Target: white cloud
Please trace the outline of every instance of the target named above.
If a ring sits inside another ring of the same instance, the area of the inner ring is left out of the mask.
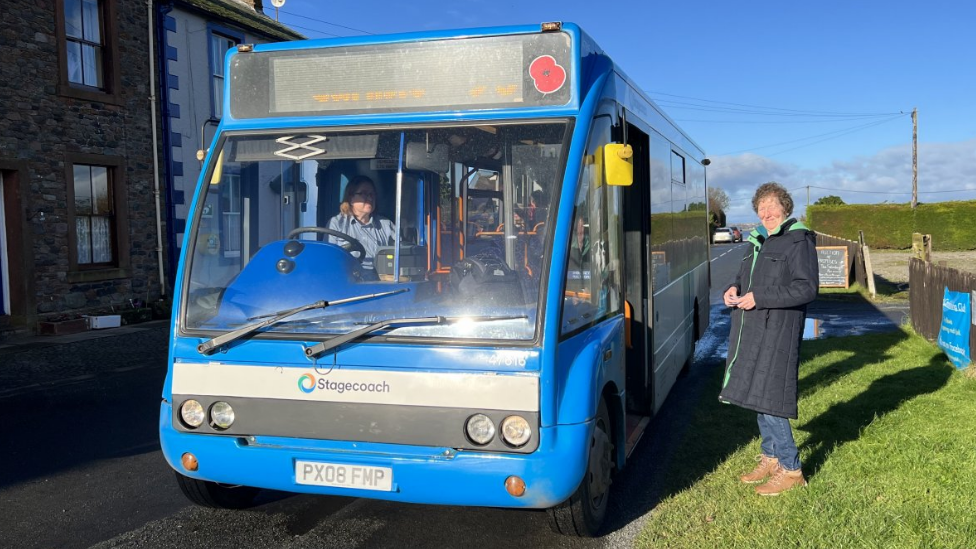
[[[768,181],[776,181],[790,189],[796,204],[795,215],[803,215],[807,199],[807,186],[811,203],[823,196],[832,195],[840,196],[846,203],[910,202],[912,182],[912,156],[910,144],[884,149],[871,156],[858,156],[848,160],[834,161],[830,165],[812,169],[802,169],[795,165],[751,153],[713,158],[708,171],[708,184],[721,188],[732,198],[728,219],[740,222],[754,221],[755,215],[751,208],[751,196],[757,186]],[[920,202],[934,202],[976,199],[976,138],[961,142],[920,144],[918,155],[918,186]]]
[[[727,217],[728,221],[743,222],[755,221],[755,215],[752,210],[751,201],[754,191],[759,185],[771,181],[776,181],[789,188],[795,187],[792,183],[801,171],[796,165],[778,162],[770,158],[750,153],[740,155],[711,158],[712,164],[707,168],[708,185],[720,188],[726,192],[730,198],[731,202]]]

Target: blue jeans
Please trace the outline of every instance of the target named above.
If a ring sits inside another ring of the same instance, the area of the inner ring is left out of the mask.
[[[801,466],[796,445],[793,436],[789,420],[785,418],[759,413],[758,418],[758,423],[761,436],[761,450],[764,455],[777,458],[782,467],[788,470],[798,470]]]

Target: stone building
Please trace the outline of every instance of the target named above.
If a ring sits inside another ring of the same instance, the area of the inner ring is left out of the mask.
[[[204,103],[208,109],[220,76],[199,53],[211,47],[190,36],[187,29],[208,28],[204,41],[220,46],[213,36],[227,37],[226,47],[239,41],[263,42],[301,37],[263,15],[261,0],[124,1],[120,0],[6,0],[0,10],[0,315],[0,335],[33,332],[39,323],[122,309],[167,298],[171,289],[177,240],[199,165],[187,166],[185,149],[196,152],[200,120]],[[190,60],[201,63],[203,70],[191,66]]]

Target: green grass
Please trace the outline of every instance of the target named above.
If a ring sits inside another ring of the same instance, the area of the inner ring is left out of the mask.
[[[706,391],[675,459],[663,497],[638,539],[638,547],[689,548],[754,548],[777,547],[836,548],[891,548],[976,547],[976,382],[954,369],[935,346],[909,331],[803,342],[799,402],[800,417],[792,424],[810,486],[775,497],[760,497],[736,478],[753,467],[759,450],[755,413],[717,403],[714,392]]]
[[[891,283],[877,276],[875,286],[876,294],[873,299],[870,295],[868,289],[856,283],[852,284],[849,288],[819,288],[818,299],[836,301],[855,301],[866,300],[872,302],[888,302],[907,301],[910,295],[906,285],[902,286]]]

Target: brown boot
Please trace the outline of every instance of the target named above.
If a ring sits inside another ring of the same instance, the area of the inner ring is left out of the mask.
[[[776,496],[786,491],[796,487],[802,487],[808,485],[800,469],[792,471],[788,470],[777,464],[771,478],[765,483],[756,487],[756,493],[763,496]]]
[[[778,459],[761,454],[757,457],[759,462],[755,468],[750,472],[740,476],[741,482],[749,484],[759,483],[766,479],[774,470],[778,465]]]

